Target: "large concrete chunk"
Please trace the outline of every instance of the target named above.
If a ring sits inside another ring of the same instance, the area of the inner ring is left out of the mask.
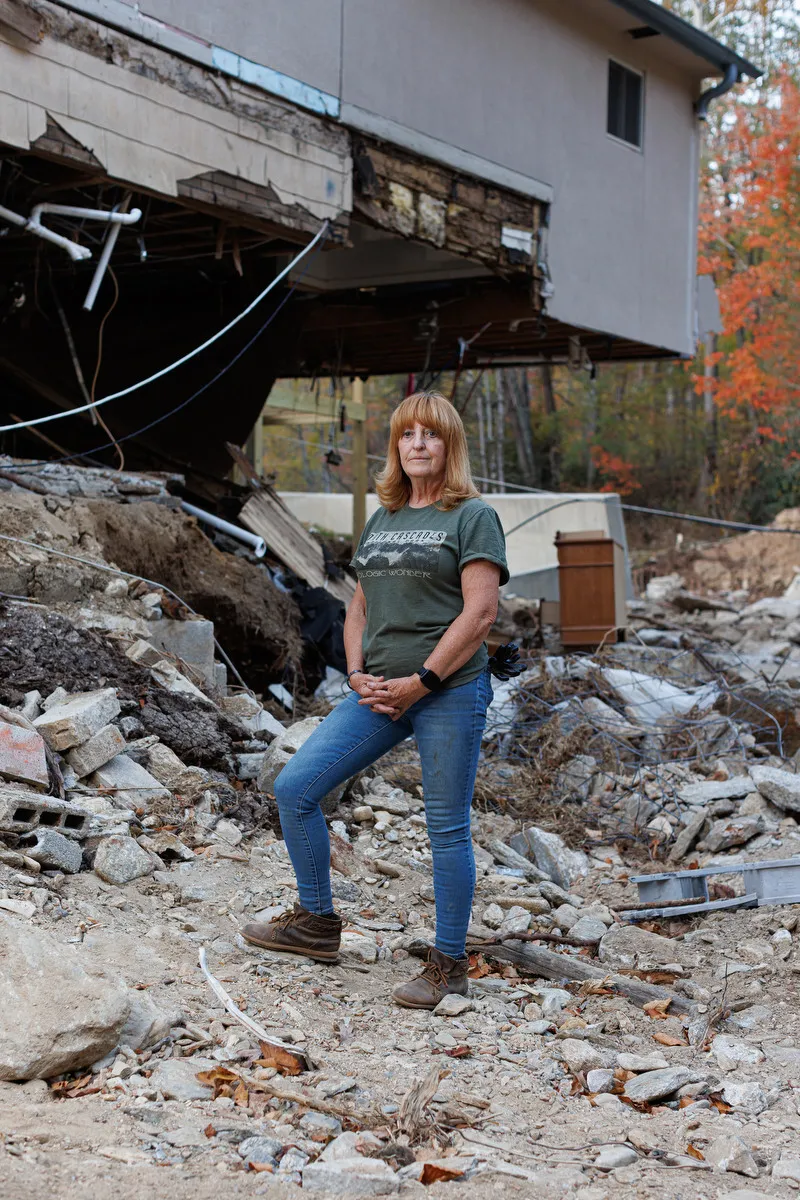
[[[49,1077],[86,1066],[105,1056],[116,1046],[129,1012],[129,993],[124,985],[89,973],[84,969],[74,948],[56,941],[43,932],[0,920],[0,1080],[22,1080]]]
[[[322,722],[320,717],[310,717],[296,722],[287,729],[282,729],[280,734],[268,747],[258,777],[258,786],[261,791],[272,792],[276,780],[282,769]],[[322,802],[324,810],[334,806],[341,800],[347,785],[347,780],[324,797]]]
[[[749,775],[733,776],[726,780],[707,780],[686,784],[678,790],[678,797],[682,802],[693,805],[704,805],[720,799],[733,799],[743,797],[753,791],[754,783]]]
[[[220,701],[224,712],[233,719],[239,722],[249,732],[254,734],[265,730],[278,738],[287,732],[286,728],[251,696],[246,694],[241,695],[225,697]]]
[[[95,873],[106,882],[119,886],[129,883],[136,879],[152,874],[156,864],[149,854],[131,837],[119,834],[108,837],[102,840],[97,847],[94,862]]]
[[[793,812],[800,812],[800,775],[795,774],[775,768],[766,766],[754,765],[751,769],[751,777],[759,793],[779,808]]]
[[[44,742],[40,734],[18,725],[0,721],[0,775],[13,782],[19,782],[46,789],[50,782]]]
[[[41,866],[60,870],[74,875],[80,871],[83,857],[80,845],[75,841],[54,830],[40,827],[20,840],[20,845],[27,857],[39,862]]]
[[[114,725],[108,724],[82,745],[69,752],[66,759],[79,779],[85,777],[103,766],[123,750],[126,744],[125,739],[120,730]]]
[[[150,642],[155,646],[178,658],[198,672],[207,684],[213,686],[215,682],[214,673],[214,659],[215,647],[213,622],[202,618],[185,621],[163,620],[151,623]]]
[[[116,804],[120,807],[129,808],[145,808],[157,801],[170,798],[170,793],[156,778],[126,754],[120,754],[94,772],[88,781],[92,786],[113,791]]]
[[[210,777],[207,771],[198,767],[188,767],[168,746],[159,742],[150,748],[147,754],[147,768],[157,780],[172,791],[189,798],[203,791],[208,785]]]
[[[557,834],[533,826],[523,831],[531,850],[531,854],[537,867],[559,886],[568,890],[575,881],[588,873],[589,863],[587,856],[583,852],[570,850]]]
[[[599,959],[606,965],[630,968],[652,964],[662,965],[678,961],[680,949],[672,939],[666,938],[633,925],[615,925],[602,938],[599,949]]]
[[[27,834],[40,827],[56,829],[66,836],[78,838],[86,836],[92,817],[91,813],[71,803],[23,789],[0,786],[0,832],[9,832],[17,834]]]
[[[627,1098],[633,1101],[651,1103],[671,1095],[681,1087],[689,1080],[691,1073],[689,1069],[680,1065],[649,1071],[639,1075],[635,1079],[630,1079],[625,1083],[624,1093]]]
[[[34,720],[34,724],[52,749],[60,752],[85,743],[120,713],[120,705],[114,688],[107,689],[75,695],[65,703],[54,706]]]
[[[317,1161],[306,1166],[302,1171],[303,1191],[323,1192],[329,1195],[370,1196],[391,1194],[400,1191],[400,1181],[387,1163],[379,1159],[370,1159],[357,1156],[353,1158],[327,1162]]]

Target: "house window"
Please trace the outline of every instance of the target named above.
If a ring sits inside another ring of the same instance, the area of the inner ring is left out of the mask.
[[[637,148],[641,148],[642,142],[644,81],[642,75],[610,59],[609,64],[608,85],[607,133]]]

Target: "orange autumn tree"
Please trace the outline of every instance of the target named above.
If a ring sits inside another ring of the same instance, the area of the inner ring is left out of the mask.
[[[701,214],[699,272],[713,275],[718,288],[724,331],[710,360],[714,367],[713,378],[696,376],[697,392],[710,387],[719,412],[730,418],[744,418],[747,428],[760,439],[783,440],[787,437],[800,396],[800,120],[800,88],[786,75],[768,99],[751,107],[740,105],[729,112],[724,138],[719,139],[707,167]]]

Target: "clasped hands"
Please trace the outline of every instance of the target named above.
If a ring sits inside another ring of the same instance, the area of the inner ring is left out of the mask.
[[[407,677],[385,680],[383,676],[375,676],[364,672],[352,676],[350,681],[352,689],[358,693],[361,698],[357,703],[370,708],[373,712],[387,714],[395,721],[402,716],[411,705],[430,693],[416,674]]]

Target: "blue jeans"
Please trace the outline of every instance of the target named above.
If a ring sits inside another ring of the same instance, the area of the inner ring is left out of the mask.
[[[436,919],[436,948],[452,957],[463,957],[475,883],[475,870],[470,825],[470,810],[485,718],[492,691],[488,669],[471,682],[422,697],[396,721],[358,704],[359,696],[352,692],[324,720],[281,771],[274,785],[284,837],[297,879],[300,902],[306,910],[319,914],[333,912],[330,878],[330,846],[326,822],[319,806],[323,797],[341,783],[361,771],[412,734],[416,737],[421,761],[427,825],[432,850]]]

